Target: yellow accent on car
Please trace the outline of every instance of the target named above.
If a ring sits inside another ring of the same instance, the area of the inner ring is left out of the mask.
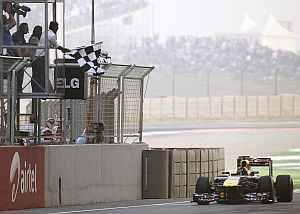
[[[223,184],[224,187],[229,187],[238,186],[239,180],[238,178],[228,178]]]
[[[219,198],[224,198],[225,196],[224,192],[220,192],[219,196],[221,197]]]

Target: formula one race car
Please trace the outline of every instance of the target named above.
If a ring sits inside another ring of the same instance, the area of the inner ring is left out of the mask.
[[[216,177],[210,182],[208,177],[199,177],[196,184],[196,190],[193,196],[192,202],[196,202],[200,205],[206,205],[211,202],[224,203],[238,203],[255,201],[259,201],[263,203],[273,203],[277,200],[279,202],[291,202],[293,199],[293,181],[290,175],[277,175],[275,183],[272,176],[273,176],[272,160],[269,158],[251,158],[248,156],[240,156],[237,160],[238,170],[242,161],[247,161],[251,167],[269,167],[269,176],[259,176],[257,171],[247,175],[242,175],[239,170],[235,173],[224,172],[221,176]]]

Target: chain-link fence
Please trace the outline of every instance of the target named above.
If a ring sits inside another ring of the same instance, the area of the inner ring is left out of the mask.
[[[300,95],[282,95],[280,96],[235,96],[213,97],[168,97],[146,98],[144,104],[144,118],[145,122],[154,121],[183,120],[191,121],[212,120],[253,120],[257,121],[264,120],[262,121],[271,120],[300,120]]]
[[[88,79],[89,90],[88,95],[86,100],[51,100],[43,101],[41,106],[41,118],[44,123],[53,118],[57,124],[61,124],[65,139],[65,141],[71,143],[75,141],[78,136],[84,135],[88,136],[90,143],[131,143],[136,141],[141,142],[142,138],[142,125],[143,121],[142,117],[143,107],[143,83],[144,77],[152,71],[153,67],[145,67],[122,65],[110,65],[105,75],[98,77],[92,77]],[[96,130],[99,123],[103,130]],[[31,112],[29,104],[27,111]],[[100,134],[99,139],[96,136]],[[55,136],[53,138],[58,139]]]
[[[141,102],[141,97],[144,95],[141,92],[140,88],[142,87],[141,82],[141,80],[129,79],[125,79],[124,84],[125,82],[125,87],[124,87],[126,92],[124,95],[124,137],[130,137],[137,138],[139,137],[140,125],[141,114],[138,113],[142,111]]]
[[[149,89],[152,96],[170,96],[193,97],[199,96],[200,97],[206,97],[213,96],[211,97],[230,96],[268,96],[290,94],[300,94],[300,79],[296,77],[296,74],[293,76],[282,71],[276,71],[272,72],[268,75],[262,76],[262,75],[244,71],[245,72],[237,71],[218,71],[200,70],[193,73],[184,72],[180,73],[173,72],[162,72],[156,76],[152,75],[152,78],[160,79],[158,80],[164,83],[160,85],[154,84],[157,82],[150,82]],[[157,91],[161,92],[161,95],[156,92]]]

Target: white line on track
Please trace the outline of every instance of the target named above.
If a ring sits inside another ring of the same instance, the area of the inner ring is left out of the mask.
[[[48,213],[49,214],[68,214],[77,213],[94,212],[101,211],[125,209],[135,208],[148,207],[162,206],[171,205],[181,205],[186,204],[191,202],[189,201],[181,201],[183,202],[178,202],[166,203],[156,204],[142,205],[118,207],[104,208],[95,209],[77,210],[73,210],[60,212]],[[295,188],[294,193],[300,193],[300,189],[296,189]]]
[[[105,211],[110,210],[127,209],[133,208],[150,207],[160,206],[173,205],[180,205],[188,203],[190,203],[190,201],[183,201],[181,202],[164,203],[158,204],[141,205],[122,207],[117,207],[107,208],[91,209],[81,210],[65,211],[61,212],[47,213],[50,214],[64,214],[79,213],[90,212]]]

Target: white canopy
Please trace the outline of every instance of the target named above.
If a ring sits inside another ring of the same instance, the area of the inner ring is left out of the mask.
[[[269,17],[263,30],[261,36],[261,41],[262,45],[264,45],[276,50],[286,50],[295,52],[299,50],[299,46],[300,38],[296,33],[290,31],[285,28],[275,19],[273,15],[269,15]]]
[[[241,33],[249,33],[255,31],[255,30],[257,27],[257,25],[255,21],[251,18],[250,18],[248,14],[246,14],[244,19],[243,21],[240,29]]]

